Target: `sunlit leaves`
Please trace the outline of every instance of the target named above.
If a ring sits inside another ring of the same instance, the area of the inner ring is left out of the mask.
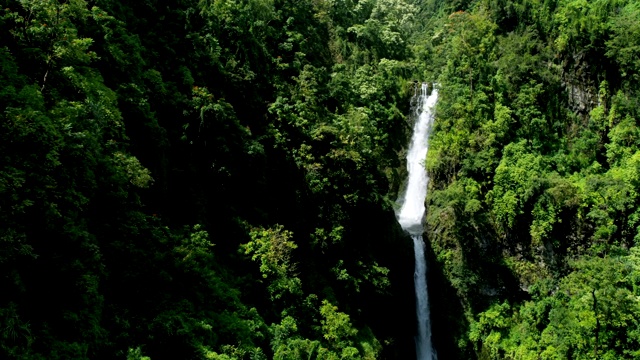
[[[634,153],[637,151],[640,144],[640,130],[636,125],[636,120],[627,115],[623,120],[610,129],[608,136],[610,142],[605,145],[608,162],[612,165],[618,164],[627,159]]]
[[[401,0],[380,0],[378,1],[364,2],[356,6],[355,10],[364,10],[360,16],[366,17],[366,10],[371,11],[368,18],[362,23],[357,23],[348,28],[348,32],[354,33],[357,38],[357,43],[360,43],[375,55],[377,59],[386,58],[401,58],[406,50],[405,45],[413,17],[417,11],[416,5],[408,4]]]
[[[349,316],[346,314],[338,311],[338,307],[333,305],[329,301],[324,300],[320,309],[320,313],[324,319],[321,321],[323,333],[324,333],[323,337],[335,348],[344,348],[352,345],[350,338],[357,334],[357,330],[352,327]]]
[[[496,174],[494,180],[494,189],[487,195],[493,205],[493,211],[499,223],[505,225],[507,229],[513,227],[516,216],[521,215],[524,204],[534,196],[542,180],[540,176],[544,171],[545,164],[542,158],[531,153],[527,153],[524,142],[520,142],[516,144],[511,144],[505,147],[503,158],[500,164],[496,169]]]
[[[612,34],[611,39],[606,42],[607,50],[606,55],[616,61],[621,66],[621,76],[628,77],[637,80],[640,72],[640,6],[636,2],[630,2],[622,8],[619,13],[609,19],[609,24]]]
[[[587,258],[573,264],[571,273],[559,282],[551,292],[537,293],[532,300],[514,308],[506,303],[494,305],[480,314],[478,319],[471,327],[470,338],[480,344],[495,357],[509,357],[517,359],[589,359],[593,356],[609,359],[635,359],[640,339],[638,335],[640,307],[638,301],[637,281],[638,275],[634,257],[637,251],[634,247],[630,253],[623,256],[608,256],[604,258]],[[549,288],[542,281],[535,286],[542,289]]]
[[[250,255],[253,261],[259,262],[261,275],[270,282],[269,289],[272,297],[277,299],[286,294],[290,294],[297,295],[301,294],[301,283],[299,278],[295,276],[295,263],[293,263],[291,253],[297,246],[294,242],[290,240],[293,235],[290,231],[285,230],[282,226],[277,226],[272,229],[254,229],[250,234],[252,241],[241,246],[241,248],[245,254]]]

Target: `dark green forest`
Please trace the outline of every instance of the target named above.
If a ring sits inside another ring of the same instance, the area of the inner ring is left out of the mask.
[[[404,158],[411,129],[411,100],[418,82],[435,83],[440,92],[426,166],[430,175],[425,231],[434,346],[440,359],[640,359],[640,67],[640,3],[636,0],[178,0],[174,1],[66,0],[0,0],[0,359],[219,359],[415,359],[416,322],[411,238],[400,229],[394,214],[406,174]]]

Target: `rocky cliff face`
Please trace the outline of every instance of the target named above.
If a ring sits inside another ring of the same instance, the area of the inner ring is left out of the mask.
[[[593,108],[598,105],[598,89],[595,82],[597,81],[594,72],[594,66],[589,61],[589,59],[585,52],[579,52],[567,57],[562,63],[562,85],[566,92],[567,96],[568,108],[577,114],[586,117]]]

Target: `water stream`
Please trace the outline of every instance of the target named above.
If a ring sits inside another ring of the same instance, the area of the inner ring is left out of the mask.
[[[399,222],[403,229],[410,234],[414,242],[415,264],[414,280],[415,284],[417,316],[418,320],[418,334],[416,338],[416,344],[417,360],[436,360],[437,356],[431,342],[431,330],[428,293],[426,278],[427,265],[424,250],[425,244],[422,237],[425,208],[424,202],[426,197],[428,183],[429,179],[424,165],[429,145],[429,137],[434,119],[434,107],[437,100],[437,89],[432,89],[431,95],[428,95],[428,85],[423,83],[420,90],[416,95],[417,104],[415,108],[415,115],[416,119],[407,155],[408,181],[406,192],[401,200],[402,205],[397,214]]]

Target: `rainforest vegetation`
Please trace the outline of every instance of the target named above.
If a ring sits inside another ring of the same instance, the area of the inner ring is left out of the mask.
[[[406,173],[403,160],[411,126],[410,108],[417,82],[435,83],[440,93],[426,167],[430,175],[425,232],[434,345],[441,359],[640,359],[640,98],[640,2],[636,0],[76,0],[0,0],[0,359],[75,359],[414,359],[413,245],[393,215]]]

